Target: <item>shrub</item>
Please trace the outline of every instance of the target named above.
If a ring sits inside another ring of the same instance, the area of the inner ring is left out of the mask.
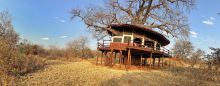
[[[22,45],[17,45],[19,40],[19,36],[14,30],[11,20],[11,18],[8,11],[3,11],[5,12],[0,12],[0,66],[0,86],[5,85],[14,86],[15,84],[14,85],[15,81],[17,84],[16,77],[38,69],[43,67],[45,63],[45,59],[40,58],[37,54],[38,54],[41,48],[37,46],[32,47],[34,48],[28,46],[27,48],[23,46],[27,46],[28,45],[20,46]],[[33,53],[35,54],[36,55],[31,55],[32,53],[26,54],[25,50],[26,51],[37,51]]]
[[[1,65],[2,65],[0,69],[5,73],[9,75],[15,75],[13,76],[22,75],[26,73],[31,72],[38,69],[43,67],[45,63],[46,60],[36,55],[25,55],[25,53],[20,50],[23,50],[18,48],[14,49],[11,49],[7,47],[7,44],[1,43],[4,41],[1,41],[0,51],[1,53],[0,57],[0,61]]]

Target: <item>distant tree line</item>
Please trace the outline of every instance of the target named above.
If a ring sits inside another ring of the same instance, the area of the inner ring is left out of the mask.
[[[96,55],[95,54],[96,51],[95,50],[91,50],[88,43],[89,43],[89,41],[87,37],[85,36],[82,36],[78,37],[78,38],[68,42],[66,45],[66,46],[67,47],[62,49],[52,45],[51,47],[50,45],[50,48],[46,50],[47,54],[48,55],[44,56],[50,59],[60,59],[71,60],[69,61],[73,60],[82,59],[92,58]]]
[[[32,43],[27,40],[21,40],[18,33],[16,33],[12,24],[11,14],[7,11],[3,11],[1,12],[0,13],[0,86],[9,86],[13,86],[13,83],[16,83],[14,79],[16,79],[15,77],[24,75],[30,72],[32,72],[39,69],[44,67],[46,63],[47,59],[61,59],[69,61],[77,61],[75,60],[81,58],[83,59],[95,57],[94,56],[95,51],[91,50],[88,45],[88,38],[84,36],[80,36],[79,38],[75,39],[72,41],[68,42],[66,48],[62,49],[55,46],[52,46],[48,49],[45,48],[39,45],[35,44]]]
[[[217,71],[220,66],[220,48],[216,48],[210,47],[211,51],[212,50],[211,54],[207,54],[204,58],[206,64],[208,64],[208,69],[212,69],[213,67],[214,66]]]
[[[189,63],[193,68],[196,65],[200,64],[201,65],[205,65],[205,67],[209,69],[213,69],[214,66],[217,71],[219,66],[220,68],[220,48],[216,48],[210,47],[211,51],[212,50],[211,54],[207,54],[207,55],[204,53],[206,52],[200,49],[195,50],[191,42],[185,39],[178,39],[180,40],[176,40],[176,42],[173,47],[172,52],[173,50],[173,56],[177,58],[177,59],[181,59],[183,61]]]

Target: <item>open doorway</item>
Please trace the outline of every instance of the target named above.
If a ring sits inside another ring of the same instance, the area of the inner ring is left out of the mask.
[[[141,44],[142,42],[140,38],[134,38],[134,40],[133,41],[135,46],[141,46]]]
[[[144,43],[145,47],[149,48],[153,48],[154,42],[149,40],[146,40]]]

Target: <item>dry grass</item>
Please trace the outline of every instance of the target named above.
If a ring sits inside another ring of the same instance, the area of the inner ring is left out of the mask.
[[[54,62],[50,62],[49,64],[44,70],[36,72],[36,73],[29,74],[26,76],[22,77],[22,85],[46,85],[59,85],[57,86],[64,85],[68,85],[66,86],[73,85],[101,85],[102,83],[102,81],[106,81],[114,77],[119,77],[124,73],[126,73],[123,71],[113,70],[101,67],[99,67],[95,66],[88,62],[66,62],[52,61]]]
[[[154,70],[141,71],[139,70],[134,71],[134,70],[130,71],[120,70],[114,70],[106,67],[96,66],[87,61],[75,62],[68,62],[62,61],[50,60],[49,62],[48,60],[48,65],[42,70],[38,71],[34,73],[31,73],[25,76],[21,77],[20,81],[21,81],[20,85],[25,86],[48,86],[46,85],[53,86],[55,85],[58,86],[107,86],[105,85],[112,86],[147,86],[145,85],[154,86],[189,86],[187,85],[193,86],[198,85],[202,86],[213,85],[220,85],[219,79],[218,77],[216,81],[205,81],[205,78],[201,79],[198,78],[204,77],[199,73],[198,77],[193,77],[191,73],[189,72],[183,72],[187,70],[180,68],[176,69]]]

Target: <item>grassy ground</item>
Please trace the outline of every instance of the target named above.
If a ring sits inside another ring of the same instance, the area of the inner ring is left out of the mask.
[[[22,76],[20,80],[21,81],[20,85],[25,86],[23,85],[30,86],[62,86],[107,86],[105,85],[112,86],[147,86],[145,85],[154,86],[189,86],[187,85],[194,86],[199,86],[197,85],[204,86],[211,85],[215,86],[218,85],[220,86],[219,76],[216,76],[218,80],[211,80],[209,81],[200,74],[198,76],[194,77],[191,72],[191,71],[186,70],[183,68],[176,68],[174,69],[172,68],[160,70],[147,70],[143,71],[137,70],[128,71],[122,70],[115,70],[105,67],[98,66],[94,65],[87,61],[75,62],[53,61],[49,61],[48,65],[43,69],[33,73],[31,73],[25,76]],[[194,71],[196,70],[191,70]]]

